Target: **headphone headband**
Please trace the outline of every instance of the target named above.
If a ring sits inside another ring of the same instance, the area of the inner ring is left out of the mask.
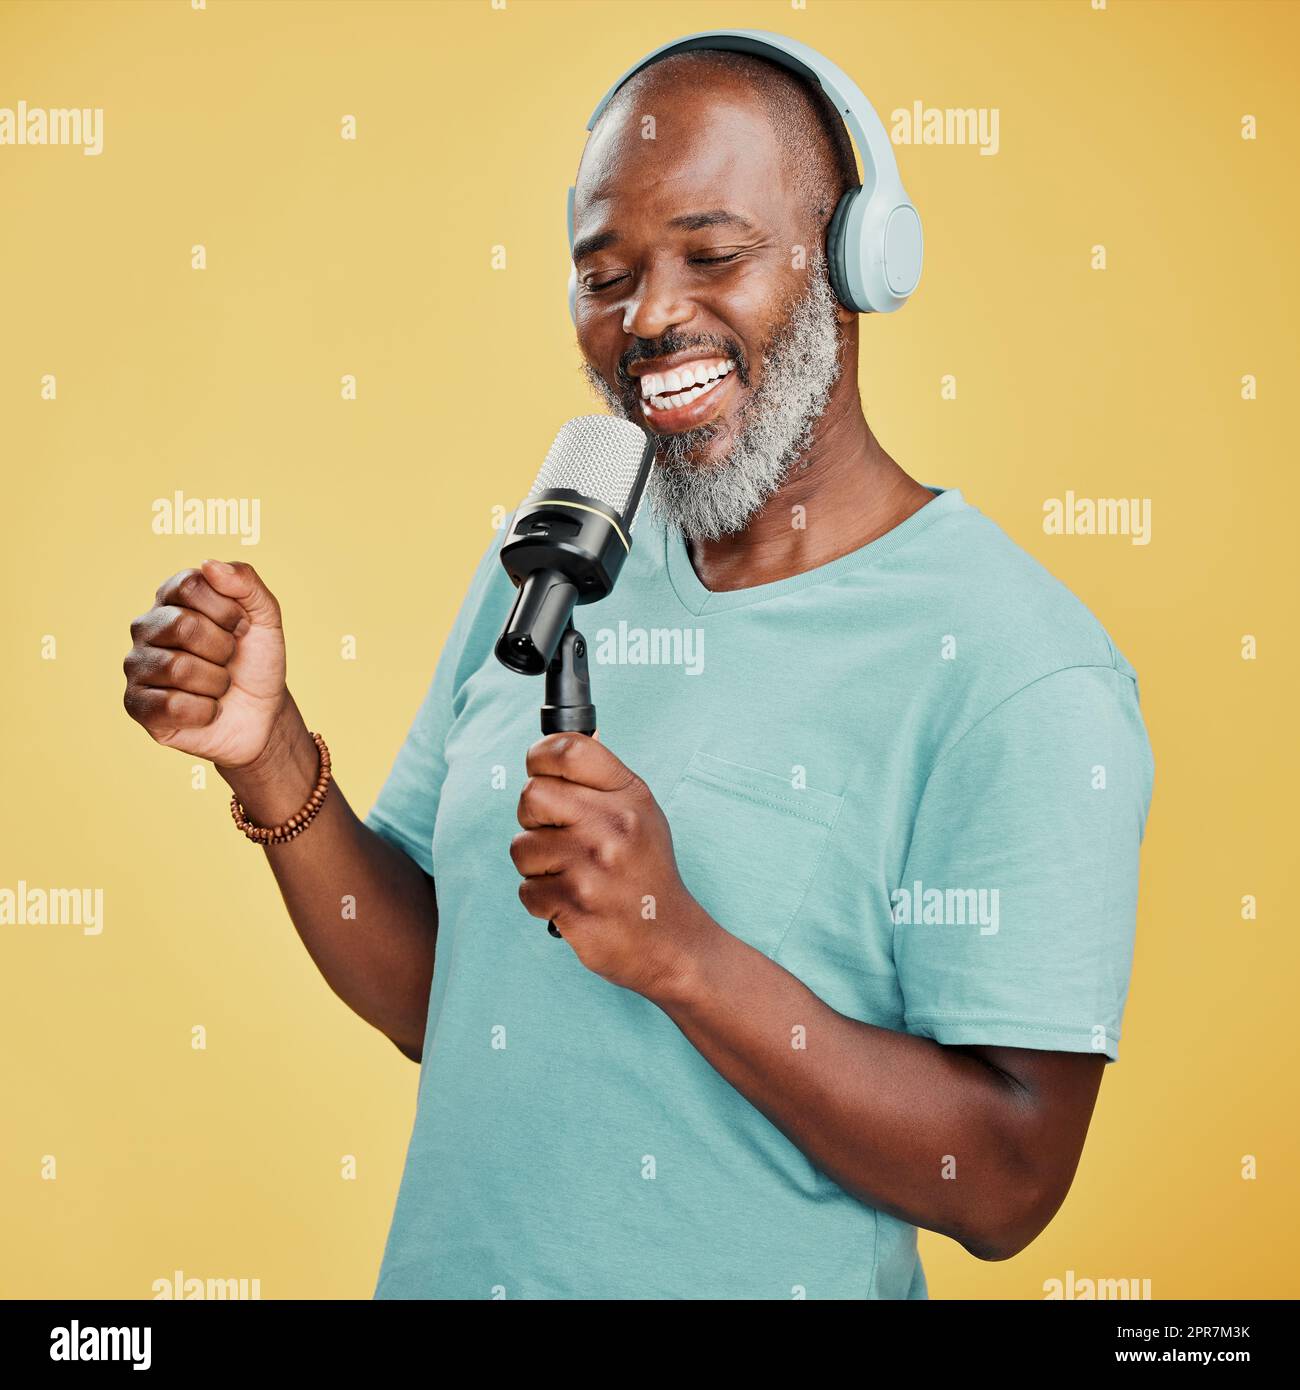
[[[772,61],[810,82],[825,93],[848,128],[863,161],[864,191],[869,198],[877,186],[886,183],[902,187],[891,143],[879,117],[859,87],[842,69],[806,45],[778,34],[754,30],[714,30],[693,35],[661,45],[622,74],[600,100],[585,127],[590,132],[615,94],[635,73],[674,53],[696,50],[718,50],[745,53]]]

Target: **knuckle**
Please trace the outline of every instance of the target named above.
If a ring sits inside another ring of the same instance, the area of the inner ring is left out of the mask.
[[[642,828],[642,816],[640,810],[631,806],[623,806],[618,808],[613,817],[615,826],[618,834],[626,839],[633,839],[638,836]]]
[[[150,701],[147,692],[133,684],[128,684],[125,690],[123,698],[123,705],[128,715],[138,723],[146,724],[150,713]]]
[[[231,561],[237,574],[243,579],[252,583],[256,588],[261,590],[271,602],[275,603],[274,596],[261,578],[254,566],[245,561]]]
[[[169,654],[165,661],[165,671],[167,678],[182,683],[192,677],[195,672],[196,663],[188,653],[177,651]]]
[[[624,851],[622,842],[617,837],[602,835],[595,840],[589,850],[589,856],[602,870],[609,871],[617,869],[623,861]]]
[[[188,610],[183,610],[171,622],[171,634],[175,640],[183,645],[195,640],[199,636],[200,625],[196,614]]]
[[[581,915],[588,915],[594,907],[595,897],[591,883],[586,874],[578,872],[571,875],[566,894],[567,900],[575,912]]]
[[[190,569],[181,572],[178,576],[174,587],[174,591],[179,602],[188,605],[201,591],[205,584],[201,572],[195,569]]]

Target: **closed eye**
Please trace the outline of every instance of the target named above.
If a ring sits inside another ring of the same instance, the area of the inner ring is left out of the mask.
[[[689,263],[699,265],[724,265],[739,259],[741,252],[736,252],[716,257],[695,257],[689,258]],[[625,277],[621,274],[609,280],[598,283],[589,281],[585,283],[585,288],[590,292],[598,292],[612,287],[621,281]]]

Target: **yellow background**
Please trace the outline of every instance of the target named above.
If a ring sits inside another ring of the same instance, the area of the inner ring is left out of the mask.
[[[260,1278],[263,1298],[370,1296],[413,1116],[418,1070],[334,999],[297,941],[261,855],[231,827],[221,779],[191,788],[192,759],[153,745],[120,706],[129,626],[166,576],[213,553],[255,562],[285,609],[292,688],[358,812],[367,810],[414,713],[493,517],[523,496],[559,423],[599,408],[582,381],[565,303],[564,201],[596,99],[627,64],[669,37],[716,25],[775,29],[809,42],[848,69],[885,117],[898,106],[998,107],[1001,149],[902,147],[899,164],[928,231],[925,277],[904,313],[863,321],[863,401],[882,443],[918,478],[960,488],[1083,598],[1136,666],[1157,764],[1130,1007],[1072,1195],[1045,1235],[1011,1263],[983,1265],[940,1236],[922,1236],[933,1297],[1038,1298],[1051,1277],[1150,1278],[1154,1296],[1297,1296],[1293,837],[1295,457],[1297,133],[1292,69],[1300,17],[1290,4],[1062,3],[608,3],[277,4],[156,2],[0,5],[0,106],[103,106],[105,151],[0,147],[0,441],[4,470],[1,886],[102,886],[105,929],[0,926],[0,1294],[144,1297],[169,1275]],[[261,544],[153,534],[151,503],[175,492],[262,499]],[[1152,498],[1152,542],[1044,535],[1042,503],[1065,494]],[[1241,895],[1258,895],[1259,920],[1241,921]],[[358,400],[340,399],[342,374],[358,376]],[[57,401],[39,399],[44,373],[57,375]],[[1259,400],[1240,399],[1245,373],[1258,376]]]

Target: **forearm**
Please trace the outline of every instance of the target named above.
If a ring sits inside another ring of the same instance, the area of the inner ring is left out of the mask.
[[[1021,1084],[980,1060],[925,1039],[866,1024],[835,1012],[781,966],[722,929],[702,911],[683,931],[682,965],[654,1000],[717,1071],[771,1121],[820,1169],[860,1200],[914,1224],[952,1236],[981,1258],[1012,1253],[1035,1235],[1064,1194],[1043,1194],[1033,1158],[1036,1134],[1033,1108]]]
[[[332,989],[351,1009],[390,1038],[407,1057],[420,1059],[434,959],[437,913],[431,881],[411,859],[360,822],[335,781],[310,827],[293,841],[264,849],[303,945]],[[256,824],[277,825],[301,809],[317,779],[320,756],[292,699],[285,719],[258,764],[242,769],[218,769]]]

